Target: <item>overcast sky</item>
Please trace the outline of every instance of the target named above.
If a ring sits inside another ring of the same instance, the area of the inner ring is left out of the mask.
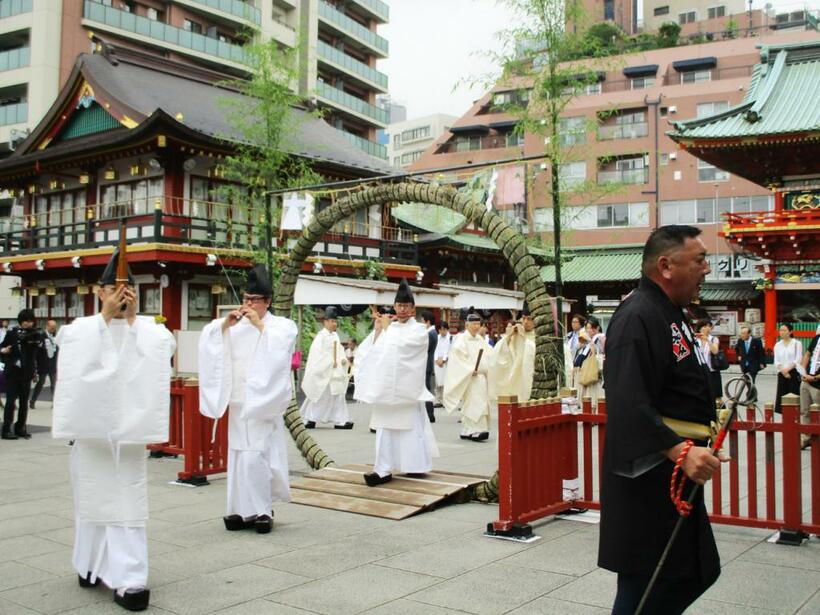
[[[490,49],[499,50],[500,43],[495,33],[510,26],[511,14],[504,4],[495,0],[386,0],[390,7],[390,22],[379,28],[379,33],[389,40],[390,58],[379,62],[378,69],[388,75],[390,93],[395,101],[407,105],[409,119],[439,112],[459,117],[467,111],[474,100],[483,94],[482,88],[468,88],[465,84],[453,89],[462,80],[497,71],[480,52]],[[786,10],[798,10],[804,6],[815,9],[820,8],[820,0],[769,0],[779,12]],[[753,9],[761,8],[767,0],[753,0]]]

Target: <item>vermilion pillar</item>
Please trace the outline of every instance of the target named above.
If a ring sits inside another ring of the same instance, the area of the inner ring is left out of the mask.
[[[777,338],[777,303],[775,286],[776,270],[773,264],[769,270],[763,275],[766,282],[764,292],[764,344],[766,349],[773,349]]]
[[[774,198],[775,212],[779,212],[784,210],[784,193],[777,190],[774,194]]]

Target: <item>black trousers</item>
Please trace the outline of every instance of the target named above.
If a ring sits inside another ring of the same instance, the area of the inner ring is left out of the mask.
[[[434,372],[431,371],[426,372],[425,383],[427,390],[434,394],[433,381]],[[425,405],[428,416],[431,420],[434,420],[434,401],[426,401]]]
[[[49,360],[47,366],[47,371],[44,373],[41,372],[32,394],[31,395],[31,403],[36,403],[37,400],[45,384],[46,375],[48,376],[51,390],[53,395],[56,385],[57,379],[56,364],[56,360]]]
[[[698,579],[679,579],[659,578],[654,586],[642,611],[642,615],[680,615],[709,587],[704,587]],[[651,577],[618,574],[617,583],[617,592],[611,615],[634,615]]]
[[[16,374],[12,376],[7,376],[6,389],[6,403],[3,414],[3,421],[2,432],[7,433],[11,432],[15,409],[19,408],[17,417],[17,421],[14,425],[14,430],[18,435],[26,432],[26,428],[29,400],[31,381],[32,377],[21,374]]]

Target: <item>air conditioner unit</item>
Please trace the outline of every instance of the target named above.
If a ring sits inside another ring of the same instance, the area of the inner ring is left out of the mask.
[[[669,114],[673,114],[676,113],[677,109],[676,106],[673,105],[668,107],[668,112]]]
[[[672,152],[670,153],[669,154],[669,160],[676,160],[677,158],[677,154],[676,152]]]

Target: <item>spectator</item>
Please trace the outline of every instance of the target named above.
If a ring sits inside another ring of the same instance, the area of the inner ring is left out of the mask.
[[[710,387],[712,391],[715,401],[718,402],[722,399],[722,380],[720,372],[713,365],[713,357],[719,353],[719,342],[717,338],[711,335],[713,326],[710,320],[706,319],[701,319],[696,324],[697,350],[700,356],[701,362],[707,367]]]
[[[570,353],[570,358],[574,360],[576,351],[578,347],[578,339],[579,333],[584,327],[586,323],[586,319],[582,315],[576,314],[572,316],[571,323],[571,331],[566,336],[566,341],[569,347]]]
[[[0,320],[0,344],[2,343],[8,331],[9,327],[9,321],[5,319]]]
[[[57,361],[58,347],[56,342],[57,328],[57,323],[53,320],[48,320],[46,326],[45,335],[42,346],[38,350],[37,360],[39,377],[31,397],[30,408],[35,410],[35,404],[45,384],[46,375],[48,376],[52,395],[52,400],[57,380]]]
[[[434,360],[438,337],[435,325],[435,318],[433,314],[430,310],[422,310],[421,317],[426,328],[428,338],[427,359],[425,377],[425,385],[428,391],[432,393],[435,389],[433,383],[435,362]],[[434,406],[433,400],[426,400],[425,405],[430,423],[435,423]]]
[[[793,326],[785,322],[779,329],[780,339],[774,346],[774,364],[778,373],[775,406],[775,412],[782,413],[781,404],[782,397],[787,394],[800,395],[800,378],[797,367],[801,364],[802,354],[802,345],[792,337]]]
[[[591,398],[593,408],[597,408],[597,401],[599,396],[600,386],[600,378],[601,374],[598,368],[596,356],[596,347],[591,341],[590,337],[586,330],[581,330],[578,337],[579,345],[573,363],[573,378],[574,386],[577,390],[578,399],[581,400],[586,397]],[[597,373],[597,378],[592,381],[585,381],[584,374],[587,370]],[[590,360],[594,365],[594,370],[584,365]]]
[[[2,439],[13,440],[20,438],[28,439],[31,437],[26,428],[29,397],[31,382],[37,378],[36,351],[42,340],[42,331],[34,330],[35,318],[33,311],[29,309],[22,309],[18,315],[18,326],[8,331],[0,347],[0,352],[5,368],[7,394],[3,417]],[[12,432],[15,409],[18,410],[17,421]]]
[[[750,328],[747,326],[743,326],[740,331],[740,338],[735,347],[740,367],[743,374],[749,374],[754,383],[757,373],[765,368],[765,356],[761,339],[752,337]]]
[[[820,404],[820,325],[816,330],[816,334],[810,343],[807,351],[802,358],[802,369],[804,373],[800,387],[800,402],[801,422],[805,423],[809,422],[809,409],[812,404]],[[808,436],[802,435],[801,447],[805,449],[809,446],[810,440]]]

